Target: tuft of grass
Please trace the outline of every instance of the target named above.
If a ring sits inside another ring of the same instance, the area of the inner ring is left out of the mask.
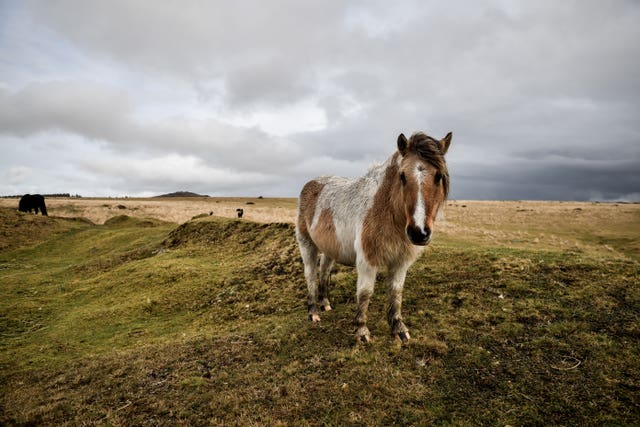
[[[0,371],[0,423],[7,425],[29,424],[288,425],[433,425],[634,425],[640,423],[640,318],[639,262],[616,252],[555,250],[519,245],[511,246],[445,233],[407,273],[402,312],[413,339],[403,347],[391,337],[387,323],[385,287],[379,284],[370,306],[369,325],[375,339],[371,345],[357,345],[352,337],[356,272],[340,266],[332,274],[334,310],[324,314],[319,325],[306,321],[306,287],[291,224],[267,224],[205,216],[178,225],[121,216],[100,225],[48,217],[56,231],[46,235],[31,232],[32,223],[1,209],[2,221],[13,221],[24,240],[0,252]]]

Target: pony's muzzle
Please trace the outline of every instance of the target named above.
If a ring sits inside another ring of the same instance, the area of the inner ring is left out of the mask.
[[[408,238],[414,245],[418,245],[423,246],[429,243],[431,238],[431,230],[427,226],[424,230],[420,228],[413,225],[408,225],[406,230]]]

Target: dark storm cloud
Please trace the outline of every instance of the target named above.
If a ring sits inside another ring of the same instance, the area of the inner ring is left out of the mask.
[[[230,72],[226,82],[226,90],[229,102],[232,106],[241,107],[256,103],[263,105],[283,104],[292,103],[313,93],[313,87],[308,83],[310,79],[302,73],[298,73],[279,64],[269,63],[265,64],[256,64],[250,67],[242,67],[236,71]]]
[[[639,193],[640,172],[635,159],[614,162],[601,160],[585,161],[576,161],[572,159],[568,161],[520,161],[503,168],[486,168],[474,164],[457,166],[454,171],[457,181],[452,184],[457,186],[456,191],[459,198],[466,199],[505,199],[588,200],[617,200],[630,201],[637,200]]]
[[[208,159],[215,165],[244,169],[260,167],[264,171],[274,170],[291,160],[291,155],[296,153],[295,147],[286,146],[285,142],[270,137],[257,129],[244,129],[226,125],[212,118],[204,119],[187,119],[180,117],[171,117],[160,120],[142,120],[135,117],[130,101],[124,93],[105,86],[82,82],[49,82],[33,84],[15,93],[0,91],[0,125],[1,133],[23,136],[27,136],[54,131],[61,131],[108,144],[115,150],[129,153],[136,150],[156,154],[176,152],[183,155],[193,154]],[[270,158],[270,163],[266,164],[261,158]],[[241,155],[250,151],[251,156]]]
[[[89,138],[117,140],[126,118],[132,109],[125,93],[88,82],[67,82],[54,81],[43,83],[34,83],[13,93],[6,90],[0,90],[0,127],[3,133],[11,133],[23,136],[52,129],[81,134]]]
[[[222,3],[79,2],[75,1],[11,3],[4,10],[10,32],[0,44],[14,60],[0,68],[0,132],[0,136],[33,144],[41,135],[56,131],[84,141],[78,147],[98,147],[101,154],[84,165],[105,180],[128,172],[111,164],[127,164],[136,189],[157,188],[154,182],[218,187],[239,195],[247,188],[269,194],[295,195],[303,180],[320,173],[359,175],[373,159],[382,160],[394,151],[397,134],[423,130],[437,138],[453,130],[454,138],[449,156],[453,198],[609,199],[638,197],[640,82],[640,3],[632,1],[452,2],[317,2],[277,1],[266,3],[257,0]],[[4,160],[15,183],[27,175],[15,153]],[[42,44],[38,34],[47,34],[47,50],[58,49],[50,56],[32,46]],[[28,72],[34,53],[39,51],[39,75]],[[198,171],[185,181],[172,171],[182,168]],[[74,58],[76,70],[65,68],[59,57]],[[164,175],[153,182],[153,167]],[[77,69],[92,71],[79,79]],[[27,77],[17,77],[22,63]]]

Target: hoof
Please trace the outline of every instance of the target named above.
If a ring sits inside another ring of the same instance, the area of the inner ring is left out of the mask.
[[[369,330],[366,326],[363,326],[356,328],[355,334],[356,340],[359,344],[361,342],[364,343],[369,343],[371,340],[371,336]]]
[[[309,315],[309,320],[315,323],[316,322],[320,322],[320,318],[319,314],[315,313]]]
[[[408,332],[401,332],[397,334],[398,338],[404,343],[408,342],[410,340],[410,336]]]
[[[357,341],[365,344],[371,342],[371,337],[368,335],[362,335],[358,337],[357,336]]]

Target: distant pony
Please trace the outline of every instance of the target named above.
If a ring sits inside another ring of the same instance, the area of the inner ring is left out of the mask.
[[[357,313],[355,319],[355,334],[358,341],[366,342],[370,341],[370,333],[366,325],[369,302],[373,292],[377,271],[384,266],[388,269],[389,303],[387,318],[392,334],[404,342],[410,339],[408,328],[403,323],[401,314],[402,292],[407,270],[431,241],[434,222],[448,195],[449,187],[449,176],[444,156],[448,150],[452,135],[448,134],[439,141],[423,133],[416,133],[408,139],[401,133],[397,140],[397,150],[382,164],[371,168],[366,175],[355,179],[325,176],[309,181],[302,189],[299,200],[296,229],[296,236],[304,263],[304,272],[309,292],[308,303],[309,319],[314,322],[320,321],[319,309],[331,310],[329,299],[329,275],[334,262],[357,267]],[[320,263],[318,272],[318,257],[320,253]]]
[[[39,210],[43,216],[48,216],[44,197],[39,194],[32,195],[26,194],[20,198],[18,210],[22,212],[30,212],[34,211],[37,215]]]

